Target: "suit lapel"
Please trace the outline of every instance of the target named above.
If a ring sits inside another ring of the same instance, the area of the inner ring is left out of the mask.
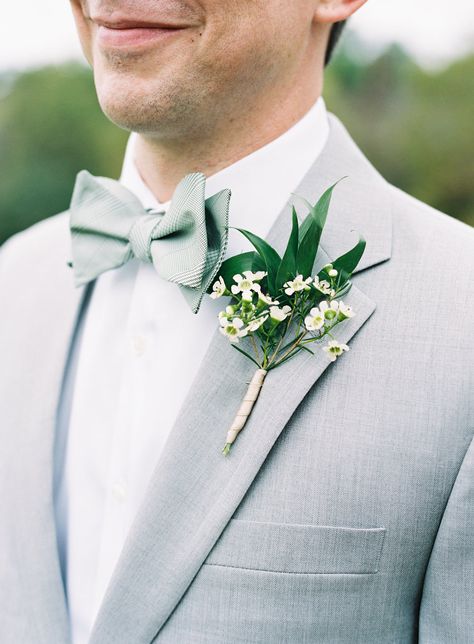
[[[13,465],[11,472],[13,514],[16,518],[18,563],[18,575],[23,588],[24,610],[35,634],[35,643],[69,642],[68,616],[59,560],[56,536],[53,497],[53,458],[55,439],[56,414],[64,372],[76,327],[76,323],[86,289],[74,289],[71,272],[66,266],[67,256],[63,255],[61,250],[69,244],[60,243],[45,262],[48,266],[42,268],[48,287],[31,288],[32,297],[37,297],[35,317],[28,320],[28,336],[26,340],[34,357],[34,371],[32,377],[23,376],[25,406],[17,411],[17,425],[22,432],[16,432],[15,453],[22,461],[22,468]],[[66,223],[63,234],[69,235]]]
[[[248,489],[276,440],[304,397],[331,364],[322,351],[313,355],[303,352],[268,375],[259,399],[246,426],[228,457],[222,455],[223,440],[255,367],[229,345],[226,339],[216,330],[206,355],[160,458],[143,502],[126,542],[92,632],[90,644],[109,644],[121,642],[151,642],[175,608]],[[351,175],[336,190],[315,263],[315,269],[347,250],[357,239],[351,228],[361,232],[367,238],[367,252],[358,271],[390,258],[391,223],[385,195],[381,195],[385,184],[361,154],[337,119],[331,116],[331,134],[325,149],[294,192],[314,201],[326,187],[344,175]],[[375,303],[354,284],[344,300],[356,310],[356,316],[336,328],[335,335],[341,342],[348,342],[375,311]],[[282,251],[290,231],[291,209],[289,200],[266,238]],[[355,350],[342,358],[335,368],[343,369],[345,360],[357,359]]]

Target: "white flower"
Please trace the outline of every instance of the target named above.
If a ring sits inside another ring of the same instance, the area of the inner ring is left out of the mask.
[[[320,310],[319,308],[315,307],[310,310],[309,315],[305,317],[305,326],[308,331],[316,331],[323,327],[325,322],[324,314]]]
[[[236,295],[241,292],[247,295],[253,291],[259,292],[261,287],[258,283],[254,283],[253,278],[254,274],[250,271],[244,271],[243,276],[239,274],[234,275],[233,278],[237,284],[231,285],[231,290],[234,295]]]
[[[315,276],[313,281],[313,285],[315,289],[319,291],[325,295],[330,295],[328,296],[332,297],[335,295],[335,290],[331,288],[329,283],[325,280],[319,280],[317,276]]]
[[[266,275],[267,277],[267,272],[263,271],[258,271],[254,273],[250,271],[245,271],[244,270],[243,275],[252,281],[258,281],[262,280]]]
[[[236,317],[231,320],[221,317],[220,322],[221,327],[220,328],[221,333],[227,337],[231,342],[237,343],[240,337],[243,337],[247,335],[247,330],[242,328],[244,326],[244,322],[240,318]]]
[[[253,320],[247,325],[246,330],[249,332],[253,332],[257,330],[267,319],[269,315],[264,315],[260,317]]]
[[[213,291],[210,295],[211,298],[216,299],[220,297],[225,294],[226,289],[226,285],[221,275],[213,286]]]
[[[338,271],[336,269],[330,268],[332,269],[328,270],[328,275],[331,277],[336,277],[338,275]]]
[[[339,308],[339,304],[335,299],[330,302],[324,301],[319,304],[319,308],[323,315],[324,315],[325,319],[331,321],[336,317]]]
[[[252,302],[253,292],[249,290],[247,290],[242,292],[242,301],[247,303]]]
[[[309,285],[312,281],[312,277],[309,277],[304,280],[301,274],[296,276],[294,280],[286,282],[284,285],[286,294],[291,295],[296,292],[304,290],[309,290],[310,286]]]
[[[219,319],[223,318],[228,319],[228,318],[233,316],[238,307],[238,305],[228,305],[225,310],[226,311],[221,311],[217,314]]]
[[[265,306],[278,305],[280,301],[276,300],[272,300],[270,295],[265,295],[261,290],[258,294],[258,302],[257,306],[261,306],[259,307],[262,308]]]
[[[338,320],[342,321],[347,318],[352,318],[355,314],[351,307],[350,306],[346,306],[342,300],[339,301]]]
[[[323,347],[323,349],[327,354],[331,362],[334,362],[338,356],[339,356],[344,352],[349,350],[348,345],[342,344],[335,340],[333,340],[328,342],[327,346]]]
[[[273,321],[279,323],[285,320],[291,311],[291,307],[287,305],[283,306],[284,307],[272,306],[270,308],[270,316]]]

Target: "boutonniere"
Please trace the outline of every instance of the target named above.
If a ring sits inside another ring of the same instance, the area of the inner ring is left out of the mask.
[[[229,304],[219,314],[219,328],[234,348],[254,363],[257,367],[227,435],[223,453],[227,456],[239,432],[243,429],[262,388],[266,375],[302,351],[313,353],[310,346],[327,341],[322,348],[326,359],[332,361],[350,349],[347,345],[338,342],[332,334],[334,328],[356,314],[341,298],[351,287],[350,278],[365,249],[365,241],[361,236],[355,246],[343,255],[322,267],[316,275],[311,274],[336,181],[314,205],[302,199],[310,211],[300,225],[294,205],[292,209],[292,230],[282,258],[269,243],[247,230],[237,228],[251,243],[256,250],[231,257],[222,263],[218,277],[210,292],[212,298],[231,296]]]

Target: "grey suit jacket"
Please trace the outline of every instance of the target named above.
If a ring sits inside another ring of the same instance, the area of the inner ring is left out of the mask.
[[[474,643],[473,468],[473,284],[474,233],[469,227],[427,207],[388,184],[367,161],[337,119],[331,115],[331,134],[324,150],[295,192],[312,200],[340,176],[349,175],[336,189],[314,269],[346,251],[356,240],[354,229],[367,237],[367,248],[345,300],[357,314],[336,329],[338,340],[349,343],[352,350],[331,364],[322,353],[303,353],[269,374],[257,405],[229,457],[221,455],[222,440],[254,369],[217,330],[170,436],[119,561],[93,629],[91,644],[254,643]],[[81,306],[86,300],[87,288],[75,289],[67,262],[70,256],[67,214],[60,214],[14,237],[0,250],[1,354],[0,383],[1,434],[0,467],[0,641],[4,644],[61,644],[69,641],[66,601],[61,581],[53,515],[52,483],[55,422],[65,366]],[[279,250],[285,245],[291,224],[290,199],[267,236]]]

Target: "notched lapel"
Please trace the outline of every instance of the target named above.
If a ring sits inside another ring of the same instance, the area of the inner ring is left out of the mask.
[[[234,416],[255,366],[233,349],[223,336],[216,330],[206,355],[155,470],[150,486],[126,542],[92,632],[90,644],[124,644],[133,641],[147,643],[154,639],[180,600],[248,489],[276,440],[302,400],[327,368],[344,369],[344,361],[355,359],[356,348],[332,364],[319,348],[314,355],[304,352],[268,374],[260,396],[247,424],[227,458],[221,452],[227,429]],[[347,164],[353,163],[360,174],[360,152],[354,162],[349,138],[337,120],[331,119],[332,134],[323,154],[315,163],[295,192],[315,200],[330,183],[348,172]],[[354,284],[344,299],[357,314],[337,327],[334,334],[339,341],[348,343],[375,310],[375,303]],[[380,208],[377,215],[386,217],[377,235],[364,228],[360,232],[380,242],[365,267],[380,262],[390,246],[390,223],[388,213]],[[291,224],[291,205],[289,200],[266,238],[281,251],[287,239]],[[353,205],[350,197],[339,200],[336,193],[328,219],[326,237],[329,247],[334,236],[330,226],[344,227],[344,221]],[[334,257],[321,246],[315,262],[316,269]],[[360,210],[364,205],[355,203]]]

